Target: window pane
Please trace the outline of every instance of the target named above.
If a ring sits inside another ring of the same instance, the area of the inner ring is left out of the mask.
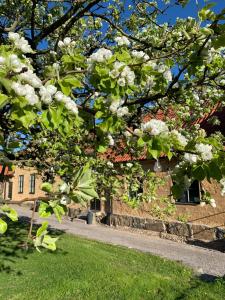
[[[19,193],[23,193],[24,183],[24,175],[19,175],[19,182],[18,191]]]
[[[200,192],[199,183],[196,179],[191,185],[188,190],[184,191],[183,195],[178,199],[177,198],[176,202],[183,203],[199,203],[200,201]]]
[[[91,201],[90,204],[90,209],[93,210],[100,211],[101,209],[101,203],[99,199],[95,199]]]
[[[14,183],[10,182],[8,184],[8,198],[11,199],[12,199],[12,192],[13,184]]]
[[[29,193],[34,194],[35,192],[35,174],[31,174],[30,176],[29,187]]]

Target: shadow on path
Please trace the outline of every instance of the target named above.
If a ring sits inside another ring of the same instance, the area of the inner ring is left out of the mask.
[[[225,239],[219,239],[221,240],[211,241],[194,240],[187,241],[186,243],[192,245],[208,249],[215,250],[225,253]]]

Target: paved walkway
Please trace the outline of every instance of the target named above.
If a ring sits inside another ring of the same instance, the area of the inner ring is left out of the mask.
[[[225,254],[218,251],[207,249],[163,239],[153,236],[124,231],[101,225],[88,225],[78,220],[73,222],[65,219],[61,224],[54,218],[52,217],[48,219],[50,225],[54,228],[64,230],[65,232],[95,240],[101,241],[115,245],[119,245],[139,250],[144,252],[148,252],[162,257],[181,262],[188,266],[192,267],[196,271],[201,274],[217,276],[223,276],[225,273]],[[23,207],[15,207],[20,216],[31,216],[31,210]],[[40,222],[44,220],[37,217],[39,215],[35,212],[35,222]]]

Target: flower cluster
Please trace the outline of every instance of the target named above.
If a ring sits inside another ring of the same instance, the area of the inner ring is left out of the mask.
[[[104,62],[112,57],[112,53],[111,50],[105,49],[106,48],[101,48],[94,53],[88,58],[88,63],[99,62]]]
[[[38,77],[33,71],[33,70],[30,69],[25,72],[19,74],[18,76],[19,80],[29,84],[33,87],[36,88],[40,88],[42,86],[42,82],[41,81]]]
[[[33,51],[29,44],[28,45],[28,41],[25,38],[20,36],[18,33],[10,32],[9,32],[8,36],[9,40],[13,43],[16,48],[20,50],[24,53],[33,53]]]
[[[17,82],[13,82],[11,87],[18,96],[24,96],[25,98],[31,106],[32,105],[37,104],[39,101],[39,99],[35,92],[35,89],[31,86],[27,84],[23,85],[21,83]]]
[[[124,36],[120,37],[116,37],[115,40],[119,46],[124,46],[122,45],[129,46],[130,44],[130,42],[128,38]]]
[[[186,146],[188,142],[185,136],[184,136],[176,130],[173,130],[172,129],[171,134],[174,135],[178,142],[182,147],[185,147]]]
[[[198,143],[200,144],[196,144],[195,148],[196,150],[200,155],[202,160],[205,161],[211,160],[213,157],[212,150],[212,146],[208,144]]]
[[[200,154],[198,155],[189,153],[185,153],[184,156],[184,160],[185,160],[192,164],[197,163],[198,160],[201,159],[204,161],[208,161],[212,159],[213,157],[212,150],[212,146],[208,144],[207,144],[200,143],[195,145],[195,150]]]
[[[109,108],[109,109],[112,113],[117,114],[118,117],[121,117],[125,115],[129,114],[128,106],[127,108],[126,106],[120,107],[124,102],[123,100],[113,100]]]
[[[63,102],[64,103],[66,108],[70,111],[75,114],[78,114],[78,109],[76,103],[69,97],[64,95],[62,92],[58,91],[57,91],[54,96],[55,100],[59,102]]]
[[[155,119],[151,119],[151,120],[147,122],[142,124],[142,130],[150,133],[150,134],[155,136],[163,133],[167,133],[169,130],[167,126],[163,121]]]
[[[67,37],[62,41],[60,40],[58,43],[59,48],[63,49],[64,48],[70,47],[74,47],[76,43],[76,42],[71,40],[71,38]]]
[[[184,156],[184,160],[189,162],[191,164],[197,163],[198,159],[198,155],[189,153],[185,153]]]
[[[130,67],[125,65],[125,63],[121,62],[116,62],[115,61],[113,70],[109,72],[110,77],[115,78],[113,79],[118,78],[117,82],[118,84],[119,85],[123,87],[127,84],[128,85],[133,85],[134,83],[135,78],[135,74],[130,68]]]
[[[30,105],[36,105],[40,99],[43,103],[48,104],[54,100],[63,102],[68,110],[75,114],[78,114],[78,109],[76,103],[69,97],[65,96],[62,92],[58,91],[54,85],[49,84],[43,85],[41,80],[32,70],[30,65],[22,62],[16,54],[11,54],[5,57],[0,56],[0,66],[10,71],[16,72],[15,77],[16,75],[16,81],[13,81],[11,85],[12,89],[17,96],[22,96],[27,100]]]
[[[137,58],[138,59],[144,59],[145,61],[149,59],[149,57],[145,52],[141,51],[133,50],[131,53],[133,57]]]
[[[44,103],[48,104],[52,102],[53,100],[53,98],[52,98],[57,91],[57,88],[55,86],[48,84],[50,85],[42,86],[40,88],[39,93],[41,97],[41,99]]]
[[[7,57],[0,56],[0,66],[3,68],[8,68],[8,69],[13,71],[17,73],[21,72],[24,69],[22,68],[27,68],[27,65],[26,65],[20,61],[20,60],[16,54],[11,54]]]

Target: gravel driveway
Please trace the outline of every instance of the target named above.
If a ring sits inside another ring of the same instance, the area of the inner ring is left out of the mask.
[[[61,224],[53,217],[48,218],[49,224],[54,228],[64,230],[65,232],[95,240],[108,243],[115,245],[119,245],[157,255],[172,260],[179,261],[192,268],[197,272],[206,276],[223,276],[225,273],[225,254],[218,251],[203,248],[182,243],[179,243],[153,236],[115,229],[111,227],[99,225],[88,225],[78,220],[72,222],[66,219],[63,220]],[[26,216],[30,217],[32,212],[27,207],[15,207],[20,216]],[[43,219],[39,218],[37,213],[35,213],[35,222],[37,223],[43,221]]]

